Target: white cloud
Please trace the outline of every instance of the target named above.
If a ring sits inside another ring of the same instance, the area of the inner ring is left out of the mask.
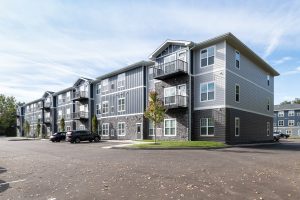
[[[283,57],[272,62],[276,65],[279,65],[284,63],[293,59],[293,58],[289,56],[284,56],[286,57]]]
[[[300,67],[296,67],[295,69],[290,71],[284,72],[282,73],[283,77],[285,75],[292,75],[299,74],[300,72]]]

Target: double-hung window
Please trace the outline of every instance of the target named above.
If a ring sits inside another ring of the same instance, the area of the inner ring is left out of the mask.
[[[126,135],[125,128],[125,122],[118,122],[118,129],[117,130],[118,136],[125,136]]]
[[[102,126],[102,135],[104,136],[108,136],[109,134],[109,123],[103,123]]]
[[[151,121],[149,121],[149,136],[154,136],[154,123]]]
[[[235,86],[235,100],[236,102],[240,102],[240,87],[237,83]]]
[[[294,110],[290,110],[289,112],[288,110],[288,116],[295,116],[295,114]]]
[[[267,110],[270,111],[270,98],[268,98],[267,101]]]
[[[117,78],[117,86],[118,88],[123,87],[125,87],[125,73],[121,73],[123,74],[119,74]]]
[[[102,112],[103,114],[107,114],[109,111],[109,102],[107,101],[103,101],[102,104]]]
[[[200,94],[200,98],[201,102],[206,101],[214,100],[215,96],[215,83],[213,82],[209,82],[211,83],[202,83],[200,86],[201,93]]]
[[[164,88],[164,103],[165,105],[174,104],[176,103],[176,86],[172,87]]]
[[[119,98],[118,99],[118,112],[122,112],[125,111],[125,98],[124,94],[120,94]]]
[[[270,122],[267,122],[267,136],[271,135],[270,134]]]
[[[270,75],[267,75],[267,85],[270,86]]]
[[[239,51],[235,51],[235,67],[239,69],[240,67],[240,52]]]
[[[278,122],[278,126],[284,126],[284,120],[279,120]]]
[[[241,118],[237,117],[235,119],[235,136],[239,136],[240,134],[240,119]]]
[[[96,104],[96,113],[97,115],[101,114],[101,105],[100,104]]]
[[[215,50],[214,46],[212,47],[211,47],[204,49],[201,50],[201,55],[200,53],[201,61],[201,67],[204,67],[214,64]]]
[[[96,92],[97,95],[100,94],[101,90],[101,84],[97,84],[96,89],[97,87]]]
[[[108,79],[106,79],[102,81],[102,91],[104,92],[109,90],[108,85]]]
[[[164,135],[167,136],[176,136],[176,119],[165,119],[164,124]]]
[[[279,113],[278,111],[278,117],[284,117],[284,111],[280,111]]]
[[[294,120],[288,120],[288,126],[294,126],[295,122]]]
[[[214,134],[214,120],[211,118],[201,118],[200,121],[200,135],[203,136],[213,136]]]

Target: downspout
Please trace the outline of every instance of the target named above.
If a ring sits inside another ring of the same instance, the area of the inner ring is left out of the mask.
[[[193,67],[192,60],[193,62],[192,50],[190,47],[188,50],[188,56],[189,60],[188,65],[188,69],[189,83],[189,87],[188,92],[189,90],[188,107],[188,140],[191,141],[192,137],[191,138],[192,132],[192,121],[191,123],[192,117],[192,85],[192,65]]]

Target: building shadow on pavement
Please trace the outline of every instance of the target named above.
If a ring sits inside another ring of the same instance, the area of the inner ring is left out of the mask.
[[[8,189],[9,187],[9,183],[7,183],[4,181],[0,179],[0,193],[1,193]],[[7,172],[7,170],[5,168],[1,167],[0,168],[0,174],[3,173]]]

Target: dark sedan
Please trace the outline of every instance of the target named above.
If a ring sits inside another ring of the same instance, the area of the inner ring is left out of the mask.
[[[54,142],[58,142],[63,141],[66,139],[66,132],[56,132],[58,133],[54,133],[51,137],[50,135],[50,141]]]

